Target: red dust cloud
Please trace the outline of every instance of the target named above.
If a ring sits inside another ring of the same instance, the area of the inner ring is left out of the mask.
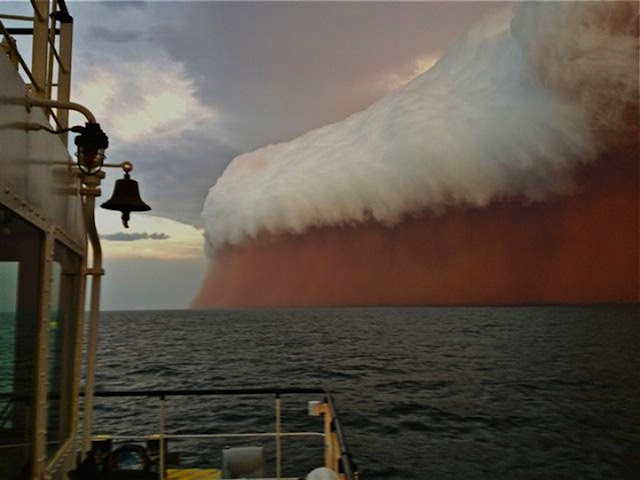
[[[192,303],[194,307],[303,306],[340,305],[465,305],[638,303],[640,298],[640,149],[639,106],[637,101],[624,109],[623,121],[610,131],[600,122],[589,122],[598,143],[597,157],[573,168],[571,188],[565,193],[551,195],[544,200],[533,200],[517,195],[498,197],[487,206],[451,205],[436,213],[428,209],[418,214],[407,214],[402,221],[391,227],[373,221],[345,223],[339,226],[312,226],[301,234],[263,232],[236,244],[224,246],[216,252],[200,291]],[[619,25],[629,26],[629,18],[636,18],[633,37],[638,40],[638,5],[625,4],[606,19],[608,27],[614,34]],[[561,97],[576,95],[576,90],[545,76],[547,71],[540,66],[536,74]],[[543,58],[545,46],[543,41],[527,53]]]
[[[623,155],[614,151],[617,157],[583,169],[576,177],[576,194],[550,202],[525,205],[516,200],[500,202],[483,209],[452,209],[444,214],[406,220],[394,229],[373,223],[352,227],[319,228],[302,235],[266,236],[225,250],[212,266],[194,303],[194,307],[233,306],[260,306],[486,304],[597,303],[639,302],[639,233],[638,142]]]

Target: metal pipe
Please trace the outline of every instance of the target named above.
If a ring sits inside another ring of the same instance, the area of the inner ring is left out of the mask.
[[[43,107],[50,107],[77,111],[85,116],[85,117],[89,123],[97,123],[96,118],[88,108],[78,103],[39,98],[35,98],[28,95],[24,97],[0,97],[0,104],[21,105],[28,107],[38,106]]]
[[[47,399],[46,395],[47,381],[48,345],[49,318],[52,277],[52,267],[54,252],[54,230],[50,228],[45,232],[44,249],[40,267],[41,275],[39,289],[41,293],[38,318],[38,324],[37,343],[39,347],[36,353],[36,359],[37,385],[35,393],[35,402],[33,408],[34,419],[33,430],[34,435],[32,449],[34,474],[34,478],[39,478],[45,468],[46,458],[46,438],[47,426],[46,419]]]
[[[33,21],[35,17],[31,16],[16,15],[10,14],[0,14],[0,19],[14,20],[23,21]]]
[[[213,439],[218,438],[250,438],[248,437],[262,438],[275,437],[277,433],[271,432],[258,432],[254,433],[232,433],[210,434],[165,434],[164,439],[205,439],[209,438]],[[324,433],[320,432],[282,432],[281,437],[324,437]],[[149,438],[145,435],[111,435],[111,438],[121,440],[135,440]]]
[[[293,387],[289,388],[242,388],[220,389],[174,389],[140,390],[96,391],[94,396],[101,397],[129,397],[144,396],[149,397],[158,396],[187,396],[210,395],[237,395],[292,394],[326,394],[327,390],[320,388],[300,388]]]
[[[352,459],[351,454],[348,448],[341,424],[336,412],[333,399],[330,393],[327,390],[326,395],[326,402],[329,406],[337,439],[340,452],[340,460],[343,471],[348,479],[358,479],[358,473]]]
[[[76,325],[74,349],[74,358],[72,396],[72,413],[71,415],[72,421],[71,432],[78,432],[79,393],[80,391],[80,381],[82,365],[82,351],[84,327],[86,279],[87,263],[87,256],[83,255],[81,268],[78,282],[79,286],[79,291],[76,303]],[[87,241],[85,237],[84,246],[86,252],[87,246]]]
[[[83,412],[83,452],[89,451],[91,447],[93,412],[93,402],[95,383],[95,372],[98,331],[98,313],[100,294],[101,277],[104,273],[102,266],[102,252],[94,217],[95,197],[100,195],[99,184],[105,173],[94,175],[83,175],[82,183],[86,185],[84,189],[85,201],[83,205],[85,224],[92,251],[92,267],[87,270],[87,275],[92,275],[89,323],[89,331],[87,343],[87,361],[84,397],[85,397]]]

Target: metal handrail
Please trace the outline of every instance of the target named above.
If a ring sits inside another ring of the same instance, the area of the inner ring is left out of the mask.
[[[306,388],[290,387],[288,388],[237,388],[215,389],[166,389],[144,390],[99,390],[94,392],[94,397],[140,397],[185,396],[227,395],[255,395],[272,394],[276,395],[295,394],[330,394],[327,389],[319,388]]]
[[[21,21],[28,21],[32,22],[33,21],[35,17],[31,16],[16,15],[8,14],[0,14],[0,19],[14,20]]]
[[[32,84],[39,90],[41,87],[38,82],[34,77],[29,66],[23,58],[18,49],[15,40],[11,36],[8,31],[0,20],[0,31],[3,35],[5,40],[9,47],[10,51],[14,53],[24,71],[29,78]]]
[[[219,433],[178,434],[164,434],[164,438],[169,439],[201,439],[232,438],[254,438],[275,437],[279,434],[275,432],[249,432],[245,433]],[[299,432],[281,432],[279,435],[283,437],[324,437],[324,433],[312,431],[301,431]],[[149,436],[143,435],[128,435],[114,434],[109,436],[115,439],[124,440],[136,440],[145,439]]]
[[[346,441],[346,439],[339,419],[335,408],[334,401],[331,395],[327,395],[326,401],[329,406],[333,420],[334,428],[337,437],[340,450],[340,460],[343,471],[348,479],[358,478],[358,469],[354,462]]]
[[[160,399],[160,431],[158,436],[161,446],[164,439],[177,438],[209,438],[242,437],[274,437],[278,443],[281,437],[292,436],[318,436],[325,437],[328,433],[335,434],[340,451],[339,461],[340,471],[347,480],[358,480],[359,476],[351,454],[347,446],[346,438],[336,412],[334,400],[329,390],[325,388],[285,387],[287,388],[235,388],[213,389],[172,389],[142,390],[102,390],[93,392],[93,396],[109,398],[121,397],[143,397]],[[276,432],[230,433],[211,434],[207,433],[193,434],[172,434],[164,432],[164,404],[166,397],[177,396],[216,396],[239,395],[272,395],[276,397]],[[281,395],[289,395],[292,394],[322,394],[331,414],[331,432],[281,432],[279,425],[279,399]],[[163,449],[160,449],[160,468],[161,480],[164,470],[164,458]],[[125,439],[143,438],[140,436],[116,435],[112,438]],[[277,454],[276,465],[278,478],[280,478],[280,458]]]
[[[71,37],[72,28],[67,26],[72,23],[72,18],[69,14],[64,0],[48,0],[55,11],[47,17],[49,7],[45,5],[45,13],[43,13],[37,1],[31,0],[34,15],[30,17],[21,15],[0,14],[0,19],[19,21],[33,21],[33,28],[7,28],[0,20],[0,31],[5,40],[10,55],[28,78],[34,91],[43,98],[64,101],[69,101]],[[45,23],[47,28],[46,40],[44,44],[34,41],[33,46],[34,54],[31,65],[23,58],[12,35],[19,34],[35,35],[35,30],[41,28]],[[66,113],[59,119],[51,107],[44,107],[47,117],[63,128],[67,128],[68,120]],[[59,81],[54,85],[54,70],[58,73]],[[56,45],[56,38],[60,38],[60,52]],[[58,88],[54,99],[53,90],[54,86]],[[55,28],[58,22],[61,28]],[[62,137],[66,144],[66,135]],[[65,78],[61,85],[60,78]]]

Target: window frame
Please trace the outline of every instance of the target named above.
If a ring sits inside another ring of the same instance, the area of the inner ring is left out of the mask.
[[[74,459],[78,424],[80,376],[84,322],[87,252],[86,234],[83,243],[79,243],[73,237],[16,195],[9,195],[8,190],[6,195],[0,195],[0,209],[23,222],[39,234],[38,258],[34,260],[39,264],[39,277],[35,282],[31,281],[19,288],[24,292],[25,288],[32,293],[37,287],[37,292],[35,345],[29,354],[33,356],[31,424],[28,433],[31,443],[28,465],[29,478],[36,478],[46,472],[55,476],[58,471]],[[78,260],[71,288],[73,298],[69,300],[69,308],[72,312],[69,321],[69,327],[72,331],[65,340],[70,352],[65,360],[66,394],[64,409],[69,418],[68,430],[55,451],[48,455],[46,446],[47,436],[48,355],[50,311],[52,288],[52,278],[56,247],[76,256]],[[18,291],[16,302],[25,294]]]

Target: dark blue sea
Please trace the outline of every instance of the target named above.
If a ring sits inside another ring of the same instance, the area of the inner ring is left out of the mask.
[[[97,374],[97,390],[117,389],[267,387],[327,387],[333,392],[351,451],[363,479],[385,480],[424,479],[640,479],[640,310],[638,306],[594,307],[539,307],[287,309],[105,312],[101,318]],[[243,396],[237,399],[168,397],[167,433],[274,431],[274,399]],[[158,430],[157,399],[96,399],[96,433],[140,434]],[[284,475],[301,476],[323,462],[321,439],[285,439]],[[219,467],[221,447],[236,444],[238,440],[211,440],[171,441],[170,450],[182,451],[182,466],[204,463]],[[307,401],[314,398],[283,397],[283,430],[322,429],[318,418],[306,416]],[[244,440],[244,444],[262,443],[272,459],[275,445],[268,439]]]

